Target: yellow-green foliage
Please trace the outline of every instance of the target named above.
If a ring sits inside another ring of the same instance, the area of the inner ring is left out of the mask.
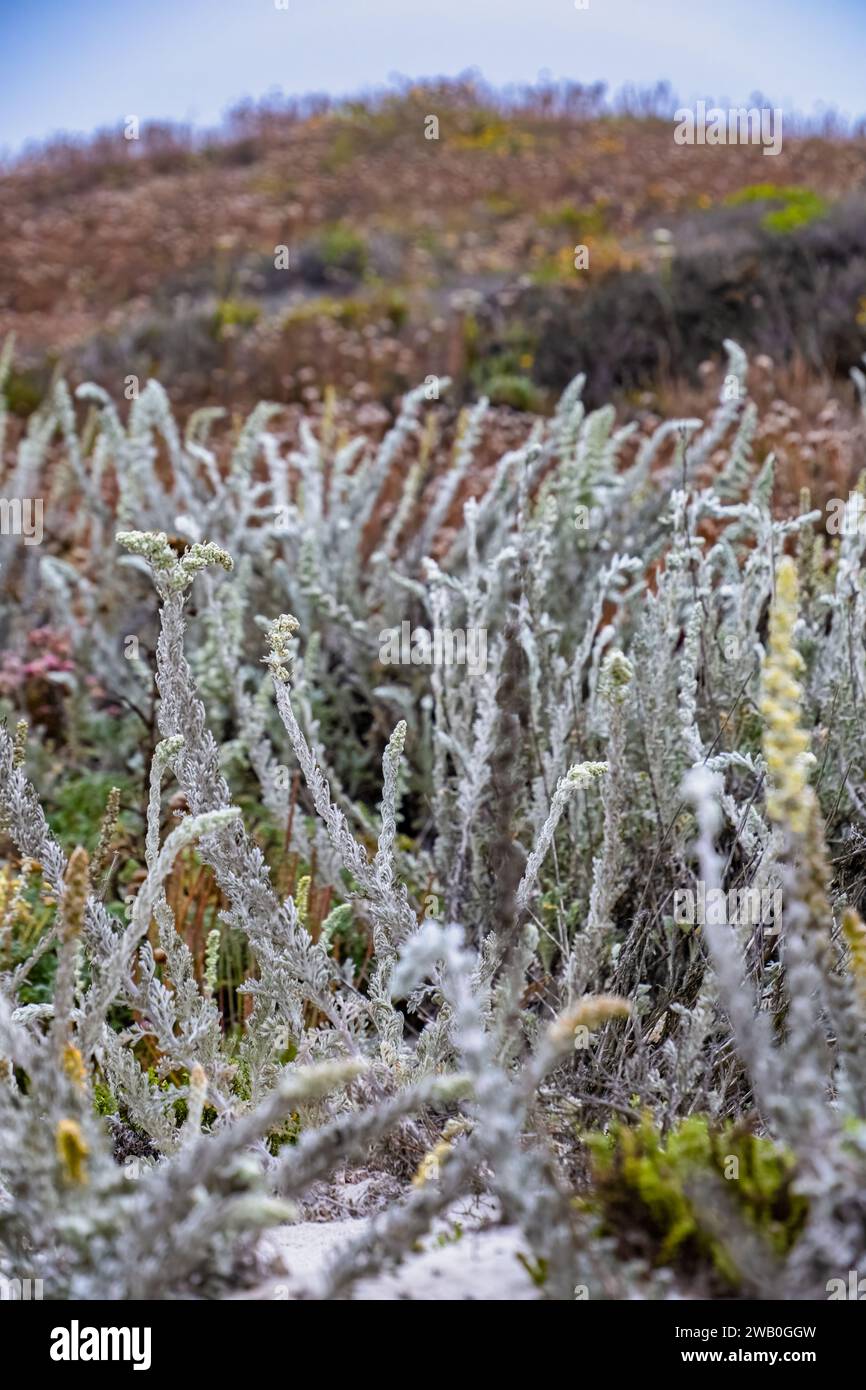
[[[734,1291],[741,1279],[729,1252],[715,1231],[702,1224],[701,1203],[695,1196],[702,1179],[723,1184],[744,1223],[758,1231],[777,1255],[787,1253],[799,1235],[806,1213],[806,1200],[793,1193],[794,1160],[770,1139],[758,1137],[730,1123],[715,1131],[703,1115],[688,1117],[663,1136],[647,1113],[637,1125],[615,1121],[607,1133],[589,1133],[584,1139],[592,1154],[593,1193],[586,1205],[600,1216],[602,1228],[660,1265],[684,1266],[692,1271],[703,1264]]]
[[[405,323],[408,316],[408,304],[406,298],[398,291],[378,291],[368,296],[339,298],[331,296],[318,296],[292,306],[283,317],[281,325],[286,333],[308,324],[315,324],[324,319],[329,319],[347,330],[358,329],[379,322],[389,325],[392,330],[398,330]]]
[[[345,270],[354,274],[362,274],[367,264],[367,247],[364,238],[355,230],[343,222],[337,222],[326,228],[318,238],[318,249],[325,266]]]
[[[496,193],[485,197],[483,201],[484,208],[493,218],[510,218],[515,216],[521,211],[520,206],[513,198]]]
[[[519,129],[514,122],[506,120],[494,113],[477,112],[472,114],[468,127],[454,137],[454,143],[458,148],[468,150],[493,151],[499,154],[517,154],[523,150],[532,148],[535,142],[533,137],[529,132]]]
[[[40,381],[35,373],[14,370],[9,373],[4,389],[8,409],[11,413],[26,418],[33,413],[41,403],[45,394],[45,385]]]
[[[827,203],[820,195],[804,187],[775,185],[771,183],[748,186],[725,200],[730,206],[758,202],[779,203],[779,207],[766,213],[762,219],[762,226],[768,230],[783,233],[793,231],[825,215],[828,209]]]
[[[533,411],[537,412],[541,409],[542,399],[541,393],[528,376],[518,374],[502,373],[491,377],[487,385],[487,393],[492,403],[498,405],[506,405],[521,411]]]
[[[280,1128],[273,1131],[268,1135],[266,1142],[269,1153],[275,1157],[285,1145],[296,1143],[301,1133],[301,1125],[299,1116],[294,1112]]]
[[[340,904],[332,908],[322,924],[320,938],[327,946],[333,956],[341,961],[351,957],[358,969],[361,969],[368,955],[370,944],[368,935],[361,924],[355,920],[354,912],[351,904]]]
[[[110,1089],[105,1083],[97,1080],[93,1085],[93,1104],[95,1113],[103,1117],[118,1114],[117,1102]]]
[[[602,235],[607,229],[607,214],[608,204],[606,200],[600,199],[583,208],[579,208],[569,203],[560,204],[552,210],[543,214],[540,219],[541,225],[564,231],[578,239],[585,237]]]
[[[796,567],[791,557],[784,556],[777,565],[775,598],[770,612],[768,651],[763,661],[760,710],[765,722],[763,745],[770,781],[766,810],[771,821],[798,834],[804,834],[809,826],[814,795],[808,781],[809,771],[814,759],[809,750],[810,738],[802,723],[803,688],[798,678],[805,671],[805,664],[794,642],[794,633],[799,611]]]
[[[218,338],[223,337],[227,330],[249,328],[258,321],[261,311],[255,303],[248,301],[225,299],[219,302],[214,315],[213,326],[214,335]]]

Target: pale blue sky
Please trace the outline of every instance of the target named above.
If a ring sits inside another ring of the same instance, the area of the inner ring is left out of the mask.
[[[866,113],[866,0],[651,0],[589,0],[589,9],[578,11],[573,0],[289,0],[285,11],[265,0],[0,0],[0,149],[16,150],[29,138],[43,138],[58,130],[87,131],[134,114],[143,119],[170,117],[212,126],[233,101],[279,88],[292,95],[320,89],[338,95],[386,84],[392,72],[414,77],[457,73],[473,66],[494,83],[535,81],[540,71],[585,82],[604,80],[613,88],[668,79],[686,102],[703,95],[740,102],[758,89],[783,108],[810,111],[823,100],[854,116]]]

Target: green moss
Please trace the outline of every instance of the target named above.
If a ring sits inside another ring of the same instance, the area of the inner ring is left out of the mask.
[[[113,1094],[105,1083],[97,1081],[93,1083],[93,1102],[95,1113],[103,1117],[118,1114],[118,1106]]]
[[[238,1098],[245,1101],[251,1100],[252,1090],[249,1062],[236,1054],[233,1058],[233,1064],[235,1068],[235,1073],[232,1083],[232,1092]]]
[[[297,1114],[293,1114],[280,1129],[271,1132],[268,1136],[266,1141],[267,1147],[272,1156],[276,1156],[282,1147],[295,1144],[301,1133],[301,1127],[300,1120]]]
[[[777,1255],[785,1254],[794,1245],[805,1219],[808,1204],[792,1190],[795,1168],[793,1158],[769,1139],[758,1137],[730,1124],[714,1131],[705,1116],[695,1115],[681,1121],[663,1137],[648,1114],[635,1126],[616,1120],[607,1133],[591,1133],[584,1138],[592,1156],[593,1193],[585,1204],[599,1215],[602,1231],[619,1237],[623,1245],[661,1265],[677,1266],[692,1273],[703,1265],[728,1290],[736,1291],[742,1278],[718,1232],[704,1224],[699,1197],[701,1179],[723,1183],[744,1223],[759,1233]]]

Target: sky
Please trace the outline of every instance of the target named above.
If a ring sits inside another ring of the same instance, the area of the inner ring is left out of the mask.
[[[586,10],[567,0],[0,0],[0,150],[10,153],[60,131],[82,133],[137,115],[140,120],[170,118],[212,127],[235,101],[280,90],[291,96],[317,90],[340,96],[387,85],[393,74],[414,78],[457,74],[473,67],[494,84],[535,81],[539,75],[588,82],[603,80],[614,90],[628,82],[646,86],[666,78],[686,104],[705,96],[738,105],[758,90],[784,109],[810,113],[824,103],[852,116],[866,115],[866,0],[589,0]]]

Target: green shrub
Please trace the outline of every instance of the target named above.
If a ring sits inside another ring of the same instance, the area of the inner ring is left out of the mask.
[[[12,369],[7,379],[4,392],[9,411],[20,417],[26,417],[32,414],[44,399],[46,387],[45,383],[36,373],[25,371],[18,371]]]
[[[749,186],[730,196],[725,200],[728,205],[733,206],[754,203],[779,203],[779,207],[765,214],[761,224],[765,230],[787,234],[824,216],[828,210],[828,204],[820,195],[806,188],[795,186],[780,186],[768,183]]]
[[[365,269],[367,253],[366,245],[362,237],[344,224],[338,223],[326,230],[320,241],[320,250],[326,266],[343,269],[359,274]]]
[[[539,412],[541,408],[541,394],[529,377],[517,374],[503,373],[492,376],[486,386],[487,393],[492,403],[498,405],[506,405],[521,411]]]
[[[213,322],[214,335],[218,338],[225,336],[227,330],[238,328],[243,329],[251,327],[258,321],[261,312],[259,306],[250,301],[226,299],[219,301],[214,317]]]
[[[578,208],[569,203],[564,203],[542,215],[540,220],[542,225],[557,230],[563,230],[578,239],[589,236],[600,236],[606,231],[606,200],[597,200],[586,208]]]
[[[678,1266],[691,1272],[702,1265],[732,1291],[737,1289],[742,1279],[731,1254],[715,1228],[708,1227],[698,1195],[702,1181],[724,1186],[745,1224],[761,1234],[774,1254],[786,1254],[798,1237],[806,1215],[807,1201],[793,1192],[794,1159],[770,1139],[759,1137],[732,1123],[714,1130],[704,1115],[694,1115],[680,1121],[664,1136],[647,1113],[636,1126],[616,1120],[607,1133],[594,1132],[584,1137],[592,1155],[593,1194],[588,1205],[600,1215],[602,1228],[658,1265]]]
[[[389,291],[368,296],[348,296],[344,298],[324,296],[309,299],[288,309],[282,319],[282,327],[286,332],[323,320],[329,320],[348,330],[361,328],[369,324],[384,320],[395,330],[399,330],[405,323],[408,316],[408,304],[405,296],[398,291]]]
[[[91,771],[67,781],[55,790],[49,815],[51,826],[63,846],[71,848],[79,844],[95,848],[111,789],[116,785],[120,787],[122,800],[133,800],[135,794],[133,786],[129,779],[106,773]]]

